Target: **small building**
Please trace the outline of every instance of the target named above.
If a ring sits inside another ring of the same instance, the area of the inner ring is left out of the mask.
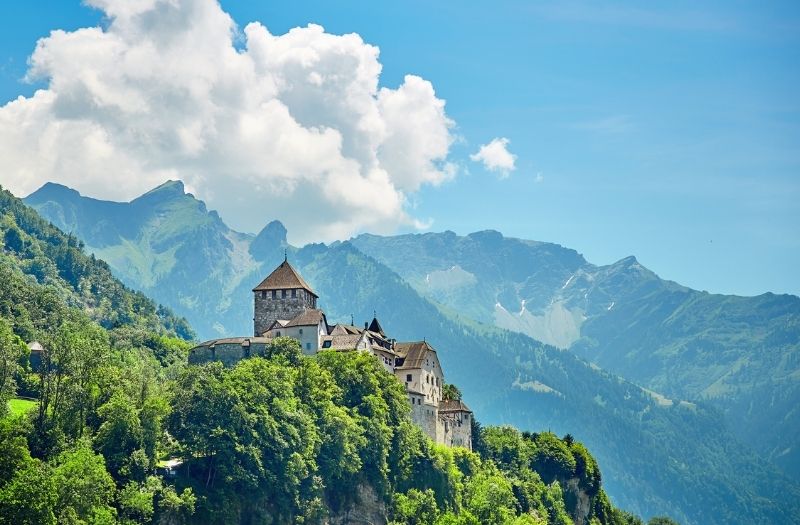
[[[31,369],[35,372],[39,371],[42,363],[43,355],[45,351],[44,347],[37,341],[33,341],[27,344],[29,351],[29,361]]]

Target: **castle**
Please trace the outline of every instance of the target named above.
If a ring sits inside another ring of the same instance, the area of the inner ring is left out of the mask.
[[[284,336],[296,339],[305,354],[312,355],[320,351],[354,351],[369,352],[404,385],[411,408],[411,418],[436,443],[471,449],[471,411],[461,400],[443,400],[444,374],[435,349],[425,341],[399,342],[388,337],[376,316],[362,327],[344,324],[329,325],[324,312],[316,307],[318,296],[286,259],[254,289],[254,336],[209,340],[190,350],[189,362],[194,365],[210,361],[220,361],[228,367],[242,359],[263,354],[273,338]]]

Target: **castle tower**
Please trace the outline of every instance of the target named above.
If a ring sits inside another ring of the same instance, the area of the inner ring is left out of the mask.
[[[316,308],[317,295],[294,268],[286,260],[279,266],[257,286],[253,289],[254,295],[254,336],[260,336],[269,329],[276,320],[291,320],[307,310]]]

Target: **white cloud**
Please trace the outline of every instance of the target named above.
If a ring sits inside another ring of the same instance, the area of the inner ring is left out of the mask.
[[[506,177],[516,168],[515,164],[517,156],[509,152],[507,148],[510,141],[506,138],[501,137],[494,139],[487,144],[482,145],[476,153],[470,155],[470,159],[476,162],[482,162],[485,168],[491,171],[498,172],[501,177]]]
[[[0,108],[0,163],[4,186],[23,196],[48,181],[60,182],[93,196],[128,201],[168,179],[181,179],[234,227],[254,231],[274,217],[285,221],[294,242],[343,238],[361,230],[390,231],[402,224],[418,224],[406,211],[406,200],[424,184],[438,184],[454,175],[455,168],[448,160],[453,125],[429,81],[409,74],[398,88],[379,87],[379,51],[355,34],[331,35],[315,24],[275,36],[259,23],[248,24],[240,34],[232,18],[213,0],[87,0],[89,4],[104,11],[110,21],[107,28],[86,28],[71,32],[55,31],[38,42],[30,61],[29,79],[45,80],[48,87],[27,98],[20,97]]]

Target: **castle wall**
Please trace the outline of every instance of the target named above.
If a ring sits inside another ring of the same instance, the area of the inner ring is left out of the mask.
[[[439,412],[439,421],[438,428],[440,440],[436,440],[448,446],[459,446],[471,450],[471,415],[467,412],[457,411]]]
[[[296,326],[283,328],[274,332],[280,331],[282,336],[286,336],[296,339],[300,343],[302,352],[307,355],[312,355],[319,350],[320,340],[320,336],[323,335],[324,329],[321,322],[320,325]]]
[[[429,403],[438,405],[442,398],[440,393],[444,383],[444,378],[443,373],[437,359],[429,352],[421,368],[398,368],[394,370],[395,375],[406,387],[409,390],[421,392],[425,395],[425,401]]]
[[[259,356],[264,355],[266,348],[266,344],[262,343],[250,343],[247,339],[243,342],[218,343],[207,346],[199,346],[192,349],[188,358],[189,365],[199,365],[214,361],[222,362],[225,367],[234,367],[240,360],[253,356]]]

